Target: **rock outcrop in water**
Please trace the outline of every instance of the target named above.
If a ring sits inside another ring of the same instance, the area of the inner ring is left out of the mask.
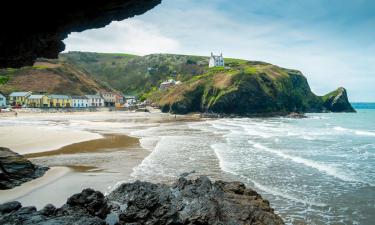
[[[42,176],[49,169],[46,167],[38,166],[33,164],[28,160],[16,153],[7,148],[0,147],[0,190],[9,189],[13,188],[23,183]]]
[[[323,95],[324,105],[325,107],[332,112],[356,112],[352,106],[349,102],[345,88],[341,87],[336,90],[324,96]]]
[[[239,182],[228,182],[220,181],[212,182],[204,176],[193,180],[188,180],[182,177],[172,186],[139,181],[132,183],[123,184],[106,197],[102,193],[89,189],[85,189],[81,193],[71,196],[65,205],[60,208],[48,205],[38,212],[34,207],[23,207],[17,202],[12,202],[0,205],[0,224],[24,224],[28,225],[37,224],[125,224],[194,224],[233,224],[279,225],[284,224],[281,218],[275,214],[268,201],[263,199],[258,193]]]

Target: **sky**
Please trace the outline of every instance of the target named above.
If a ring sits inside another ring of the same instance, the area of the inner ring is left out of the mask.
[[[155,53],[170,53],[209,56],[211,52],[218,54],[222,52],[224,57],[263,61],[283,67],[300,70],[307,78],[312,89],[317,95],[323,95],[341,86],[347,89],[350,101],[375,102],[375,1],[368,0],[219,0],[162,0],[161,4],[142,15],[121,21],[115,21],[103,28],[89,30],[79,33],[72,33],[64,41],[66,45],[66,51],[82,51],[128,53],[140,55],[145,55]]]

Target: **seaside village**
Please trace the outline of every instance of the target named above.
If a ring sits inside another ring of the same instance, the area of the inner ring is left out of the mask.
[[[137,106],[143,106],[137,100],[135,96],[129,95],[124,95],[114,92],[102,92],[95,94],[91,95],[73,96],[56,94],[52,94],[34,93],[30,91],[23,92],[12,92],[7,98],[4,94],[0,93],[0,108],[4,108],[8,107],[15,108],[99,108],[103,107],[126,108],[133,108]]]
[[[0,92],[0,110],[8,108],[16,109],[25,108],[57,108],[55,109],[64,108],[82,109],[85,108],[101,108],[105,107],[119,109],[132,110],[144,107],[148,105],[148,101],[139,102],[135,96],[131,95],[126,95],[116,92],[102,92],[95,94],[75,96],[56,94],[34,93],[30,91],[22,91],[20,92],[13,92],[6,96]],[[224,66],[224,59],[222,55],[214,55],[212,52],[209,61],[209,68],[220,66]],[[166,90],[174,86],[181,84],[181,81],[176,81],[172,78],[161,83],[158,90]]]

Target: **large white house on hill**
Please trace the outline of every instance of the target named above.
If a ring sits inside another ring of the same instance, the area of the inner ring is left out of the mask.
[[[209,68],[219,66],[224,66],[224,59],[222,55],[222,52],[221,54],[216,56],[217,55],[214,55],[211,51],[211,55],[209,61]]]

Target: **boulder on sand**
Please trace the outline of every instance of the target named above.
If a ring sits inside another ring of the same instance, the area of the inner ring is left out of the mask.
[[[17,153],[14,152],[7,148],[0,147],[0,190],[9,189],[13,188],[23,183],[34,179],[43,176],[44,174],[49,168],[35,165],[25,158]]]

